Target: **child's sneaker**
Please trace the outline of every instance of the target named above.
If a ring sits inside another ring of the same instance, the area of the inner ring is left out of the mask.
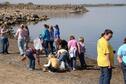
[[[35,69],[30,68],[27,70],[32,71]]]
[[[73,68],[73,72],[74,71],[77,69]]]

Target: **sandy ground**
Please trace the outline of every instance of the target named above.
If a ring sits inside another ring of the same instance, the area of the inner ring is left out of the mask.
[[[28,71],[25,66],[20,60],[20,57],[18,53],[17,43],[16,40],[14,40],[10,39],[10,45],[11,43],[9,50],[10,54],[6,55],[0,55],[0,84],[98,84],[99,77],[100,71],[95,68],[96,64],[97,63],[92,60],[86,59],[87,62],[89,66],[87,70],[80,70],[68,72],[57,73],[43,72],[42,70]],[[123,84],[123,80],[121,70],[117,68],[115,70],[114,68],[112,80],[111,84]],[[43,65],[46,61],[46,57],[41,56],[42,63]]]

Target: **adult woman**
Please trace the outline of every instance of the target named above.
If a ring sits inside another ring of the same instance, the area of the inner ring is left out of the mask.
[[[112,38],[113,34],[112,30],[108,29],[106,29],[99,40],[98,39],[97,46],[97,51],[98,55],[97,59],[98,65],[100,68],[101,74],[99,82],[99,84],[110,84],[110,82],[112,75],[112,67],[114,63],[114,56],[113,49],[109,42],[110,39]]]
[[[118,50],[117,57],[118,55],[117,59],[119,63],[120,65],[121,63],[121,68],[123,73],[124,79],[124,84],[126,84],[126,38],[124,38],[124,44],[120,46],[120,48]]]

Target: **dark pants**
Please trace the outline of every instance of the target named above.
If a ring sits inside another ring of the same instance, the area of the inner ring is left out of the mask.
[[[124,78],[124,84],[126,84],[126,64],[124,63],[122,63],[121,66]]]
[[[110,82],[112,75],[112,68],[105,67],[101,67],[100,69],[101,73],[100,77],[99,84],[110,84]]]
[[[9,42],[7,37],[1,37],[2,47],[2,53],[8,53]]]
[[[76,57],[72,57],[74,58],[70,58],[70,65],[72,69],[75,68],[76,68]]]
[[[49,52],[49,41],[47,41],[45,40],[43,44],[43,48],[44,46],[46,56],[48,56]]]
[[[53,45],[54,41],[50,41],[50,45],[52,55],[54,51],[54,46]]]
[[[26,56],[29,58],[29,68],[35,69],[35,56],[34,58],[33,54],[30,54]]]
[[[58,69],[55,68],[51,66],[49,66],[48,69],[49,70],[52,72],[58,72]]]
[[[79,55],[80,65],[81,63],[81,68],[86,68],[86,65],[84,53],[80,53]]]

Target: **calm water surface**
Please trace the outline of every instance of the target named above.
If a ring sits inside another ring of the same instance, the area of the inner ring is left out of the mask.
[[[61,37],[67,40],[68,40],[70,35],[75,35],[77,40],[79,36],[83,36],[85,37],[85,41],[87,50],[87,54],[92,58],[96,59],[97,54],[96,53],[96,43],[100,36],[103,31],[107,28],[112,29],[114,33],[114,35],[111,41],[111,43],[115,50],[119,49],[118,48],[122,43],[123,38],[126,37],[126,8],[125,6],[123,7],[94,7],[86,8],[90,11],[82,15],[73,15],[65,17],[59,17],[51,18],[51,19],[47,21],[43,21],[38,23],[34,25],[35,24],[30,24],[29,26],[31,38],[34,39],[40,34],[43,28],[43,24],[45,23],[55,25],[55,24],[59,24],[61,33]]]

